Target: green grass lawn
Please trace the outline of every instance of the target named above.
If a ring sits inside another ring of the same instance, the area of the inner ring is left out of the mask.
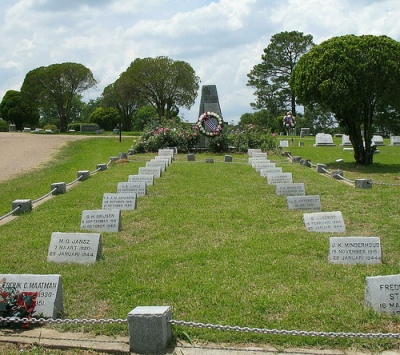
[[[307,195],[320,195],[323,211],[342,211],[347,231],[334,236],[377,236],[381,238],[383,263],[378,265],[336,265],[328,263],[329,239],[333,234],[307,232],[302,222],[302,211],[288,211],[285,197],[275,195],[275,189],[247,163],[248,155],[233,154],[233,163],[224,163],[224,156],[207,153],[197,154],[195,163],[187,161],[185,154],[180,154],[154,186],[148,187],[148,196],[138,198],[138,208],[132,211],[122,211],[122,230],[117,233],[102,233],[102,259],[91,265],[47,263],[47,255],[52,232],[79,232],[82,210],[101,209],[103,192],[116,192],[118,182],[125,181],[156,154],[134,155],[125,163],[111,165],[108,170],[97,173],[65,194],[57,196],[0,228],[2,255],[0,259],[0,273],[60,274],[62,278],[65,318],[126,318],[128,312],[137,306],[152,305],[168,305],[173,308],[173,319],[206,323],[258,328],[335,332],[398,332],[400,328],[399,318],[375,313],[364,305],[365,276],[398,274],[400,262],[400,239],[398,235],[400,214],[398,195],[400,180],[400,147],[380,146],[374,165],[366,167],[354,164],[351,152],[344,152],[339,139],[335,138],[336,147],[313,147],[314,137],[295,138],[293,146],[284,149],[315,164],[324,162],[329,170],[343,169],[346,179],[372,178],[373,189],[357,189],[298,164],[292,164],[286,158],[270,154],[269,158],[286,172],[292,172],[294,182],[304,182]],[[94,170],[97,163],[106,163],[110,157],[127,151],[133,141],[133,137],[123,137],[122,142],[113,137],[91,139],[71,143],[48,165],[20,178],[1,183],[0,216],[10,212],[12,200],[23,198],[35,199],[49,192],[51,183],[74,180],[78,170]],[[398,340],[350,339],[253,334],[174,326],[174,336],[213,342],[245,342],[268,343],[278,346],[322,346],[378,349],[399,347]],[[66,330],[82,330],[105,334],[128,334],[126,325],[110,325],[52,326]],[[214,158],[214,164],[205,163],[205,158]],[[305,146],[298,146],[298,141],[305,141]]]

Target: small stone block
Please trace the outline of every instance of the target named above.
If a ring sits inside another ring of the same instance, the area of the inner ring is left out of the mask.
[[[22,199],[18,200],[14,200],[12,203],[12,210],[16,209],[16,208],[20,207],[20,208],[12,214],[16,215],[20,215],[21,213],[30,212],[32,211],[32,200],[28,199]]]
[[[293,156],[292,159],[292,163],[299,163],[301,159],[301,157],[299,156]]]
[[[119,160],[119,157],[110,157],[109,160],[110,162],[114,162]]]
[[[96,167],[97,170],[102,171],[103,171],[108,169],[108,165],[106,164],[97,164]]]
[[[55,183],[51,184],[51,188],[52,194],[53,195],[63,194],[67,192],[67,187],[65,182],[57,182],[59,183]]]
[[[331,177],[336,179],[341,180],[341,177],[345,176],[344,175],[343,171],[341,170],[338,170],[331,172]]]
[[[187,160],[190,161],[195,161],[195,154],[191,153],[189,154],[187,154]]]
[[[355,182],[355,188],[367,189],[371,189],[372,187],[372,180],[370,179],[356,179]]]
[[[214,163],[214,160],[211,158],[207,158],[206,161],[206,163]]]
[[[90,171],[86,170],[84,171],[78,171],[77,176],[77,178],[80,178],[80,181],[84,181],[88,179],[90,176]]]
[[[172,337],[171,325],[169,322],[172,318],[172,314],[171,307],[165,306],[138,306],[128,313],[127,321],[128,320],[129,337],[130,351],[134,353],[145,354],[160,354],[166,352],[168,343]]]
[[[121,153],[121,152],[118,154],[118,158],[121,159],[127,159],[127,153]]]
[[[325,172],[327,165],[325,164],[317,164],[316,167],[316,172],[321,173],[325,173],[326,171]]]
[[[224,156],[225,162],[232,162],[233,158],[231,157],[233,156],[227,155]]]

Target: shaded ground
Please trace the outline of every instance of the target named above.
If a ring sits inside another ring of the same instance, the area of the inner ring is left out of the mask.
[[[54,135],[50,134],[38,134],[14,132],[0,132],[0,182],[17,176],[39,166],[50,159],[59,149],[69,141],[81,140],[88,137],[83,136],[67,135],[58,134]]]

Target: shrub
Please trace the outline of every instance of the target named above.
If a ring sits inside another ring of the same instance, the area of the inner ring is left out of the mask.
[[[0,119],[0,132],[8,132],[9,130],[9,124],[7,122]]]
[[[231,130],[228,136],[229,145],[235,147],[235,151],[240,152],[245,152],[249,149],[256,148],[260,148],[265,151],[271,150],[274,151],[277,147],[276,134],[271,134],[270,130],[251,124],[244,125]]]

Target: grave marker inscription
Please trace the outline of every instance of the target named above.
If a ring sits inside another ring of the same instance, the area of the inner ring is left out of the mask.
[[[287,196],[287,206],[289,210],[315,211],[321,211],[321,205],[320,196],[318,195],[309,195],[307,196]]]
[[[345,226],[341,211],[333,211],[331,212],[327,212],[305,213],[303,215],[303,221],[305,225],[307,230],[313,232],[345,232]]]
[[[121,210],[85,210],[82,212],[81,225],[81,229],[85,229],[94,231],[99,232],[118,232],[121,228],[121,220],[120,218],[121,214]]]
[[[102,208],[104,210],[111,210],[115,209],[122,210],[132,210],[136,209],[137,205],[137,197],[136,193],[103,193]]]
[[[330,245],[330,248],[328,260],[332,263],[339,264],[374,264],[381,263],[381,245],[379,237],[331,237],[329,241]]]

